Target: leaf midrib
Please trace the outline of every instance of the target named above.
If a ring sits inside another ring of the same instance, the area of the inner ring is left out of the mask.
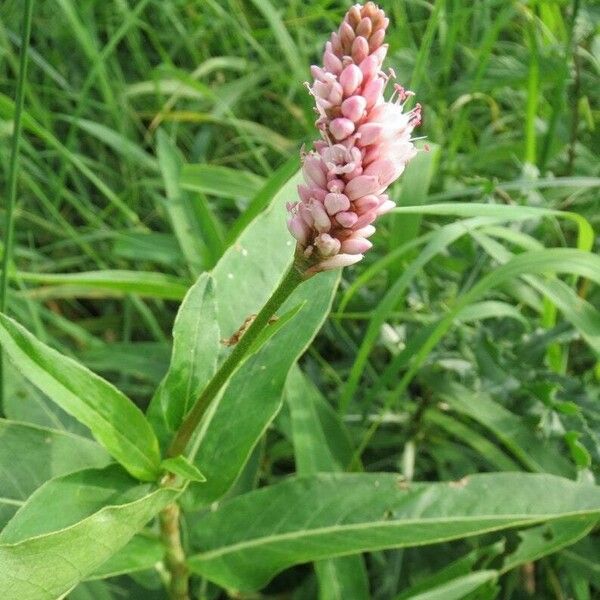
[[[475,521],[494,520],[501,523],[496,526],[481,529],[480,532],[488,532],[502,529],[506,521],[512,523],[516,526],[527,524],[565,519],[581,516],[589,516],[600,513],[600,508],[597,509],[567,512],[558,514],[545,514],[527,515],[523,514],[503,515],[486,515],[423,519],[404,519],[400,521],[372,521],[343,525],[328,526],[305,530],[300,529],[290,532],[261,537],[224,546],[217,549],[199,553],[191,557],[192,560],[210,560],[231,553],[251,548],[290,540],[321,536],[333,533],[359,531],[366,529],[403,527],[409,525],[432,525]],[[442,541],[456,537],[452,536],[440,536],[437,540]],[[436,543],[428,539],[425,543]],[[418,541],[410,545],[419,545]]]

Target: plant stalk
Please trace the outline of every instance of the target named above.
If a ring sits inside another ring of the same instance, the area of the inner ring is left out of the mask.
[[[189,574],[186,562],[185,552],[182,545],[179,525],[180,515],[180,509],[177,503],[171,503],[160,512],[159,517],[161,536],[162,541],[165,548],[165,565],[170,575],[170,579],[168,591],[170,600],[189,600]]]
[[[2,270],[0,274],[0,312],[5,312],[6,307],[8,284],[8,270],[12,257],[14,230],[14,209],[16,201],[19,148],[22,129],[22,116],[24,100],[24,86],[26,78],[29,46],[33,9],[33,0],[25,0],[21,37],[21,46],[18,77],[13,118],[14,127],[12,139],[10,160],[8,168],[8,175],[6,199],[5,233],[4,238],[2,264]],[[0,417],[3,413],[4,389],[3,354],[0,348]]]
[[[207,409],[239,364],[247,355],[254,342],[276,312],[299,284],[305,279],[304,270],[297,260],[295,260],[268,301],[256,316],[231,353],[218,370],[185,418],[174,438],[167,453],[170,458],[183,453]]]

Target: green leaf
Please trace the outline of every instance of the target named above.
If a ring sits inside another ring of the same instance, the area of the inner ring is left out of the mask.
[[[182,169],[180,177],[180,185],[185,190],[204,193],[216,196],[221,199],[226,198],[246,200],[253,197],[260,189],[264,182],[263,178],[249,172],[231,168],[206,164],[185,164]]]
[[[286,382],[285,397],[290,410],[296,471],[300,475],[310,475],[320,472],[334,472],[343,470],[346,465],[339,462],[329,446],[328,438],[321,422],[317,404],[321,400],[319,392],[309,379],[305,377],[298,366],[294,366],[290,371]],[[339,421],[337,427],[343,430],[343,424]]]
[[[10,421],[0,420],[0,477],[1,483],[0,514],[0,526],[1,528],[16,509],[20,507],[36,488],[49,479],[89,467],[104,467],[112,460],[103,448],[91,440],[69,433]]]
[[[397,202],[399,206],[406,205],[421,205],[425,203],[432,178],[439,162],[440,147],[436,145],[430,145],[429,151],[421,151],[410,161],[402,175],[401,182],[401,191]],[[400,240],[403,244],[413,239],[418,235],[423,217],[422,213],[409,215],[395,215],[391,217],[389,240],[390,250],[394,249]],[[403,267],[400,263],[391,268],[396,272]]]
[[[577,517],[586,518],[600,514],[600,487],[581,484],[550,475],[512,473],[474,475],[457,482],[404,484],[396,474],[322,474],[308,478],[292,479],[222,503],[215,511],[200,518],[192,524],[195,544],[201,551],[187,561],[193,571],[223,586],[244,590],[258,589],[266,584],[276,573],[289,566],[313,560],[379,549],[430,544],[512,527]]]
[[[160,170],[163,178],[167,199],[165,206],[171,221],[173,231],[179,243],[182,253],[186,260],[191,273],[198,273],[204,264],[203,250],[199,228],[192,211],[189,198],[180,188],[179,179],[183,162],[177,150],[165,132],[160,129],[157,133],[157,153]]]
[[[76,273],[34,273],[18,272],[17,278],[22,281],[40,284],[40,287],[28,289],[26,292],[27,296],[40,299],[82,297],[120,297],[130,294],[134,294],[145,297],[179,300],[183,298],[187,290],[185,282],[174,277],[160,273],[118,270],[104,270]]]
[[[206,478],[185,456],[179,455],[177,457],[166,459],[161,462],[161,468],[169,472],[179,476],[186,480],[198,482],[205,482]]]
[[[152,232],[148,233],[136,232],[116,232],[113,237],[114,241],[113,251],[116,256],[132,261],[137,265],[144,261],[156,262],[171,268],[175,265],[179,265],[182,261],[182,255],[176,238],[172,234],[168,234]]]
[[[519,465],[509,457],[491,441],[485,436],[481,435],[472,428],[456,419],[436,410],[431,409],[426,411],[424,418],[425,423],[430,423],[439,427],[452,436],[457,438],[474,449],[478,454],[497,470],[508,471],[516,471],[520,470]]]
[[[223,337],[228,337],[238,330],[248,316],[257,313],[271,295],[292,260],[295,247],[294,241],[287,229],[285,218],[285,203],[297,195],[296,187],[302,174],[298,173],[280,188],[271,200],[270,205],[256,218],[246,228],[234,244],[232,244],[214,268],[212,273],[216,283],[219,327]]]
[[[522,278],[534,289],[545,295],[552,304],[562,312],[566,319],[577,328],[593,350],[600,356],[600,312],[578,295],[576,290],[571,289],[567,284],[558,279],[541,278],[534,275],[526,275]],[[480,232],[472,232],[472,235],[484,249],[497,261],[504,264],[514,255],[502,245]],[[526,239],[532,239],[525,236]]]
[[[47,481],[32,494],[7,525],[0,533],[0,542],[6,544],[14,544],[26,539],[64,529],[88,517],[105,506],[122,504],[144,496],[150,487],[146,484],[140,485],[118,465],[114,463],[103,469],[86,469],[72,473]]]
[[[113,555],[88,577],[87,580],[93,580],[102,579],[135,572],[147,570],[153,568],[163,559],[164,553],[164,546],[159,539],[142,533],[133,537],[127,544]]]
[[[285,223],[284,208],[286,200],[295,192],[298,175],[288,182],[270,199],[271,203],[244,231],[236,242],[232,244],[211,272],[216,292],[216,316],[221,337],[228,338],[239,329],[249,316],[257,313],[270,296],[293,257],[294,245]],[[151,403],[148,413],[162,443],[167,443],[171,433],[165,426],[161,408],[159,404],[160,395],[156,393]],[[203,471],[205,465],[200,465]]]
[[[139,147],[139,145],[117,132],[104,125],[90,120],[62,115],[60,118],[85,131],[131,161],[155,173],[158,169],[157,161],[150,155]]]
[[[220,346],[216,309],[215,288],[214,279],[207,273],[203,273],[186,295],[179,309],[173,328],[173,347],[169,370],[156,392],[157,397],[153,401],[153,409],[158,409],[164,418],[168,428],[172,432],[176,431],[182,420],[215,372]]]
[[[440,399],[447,403],[452,410],[472,418],[494,434],[521,464],[532,471],[545,472],[566,476],[571,476],[575,473],[572,465],[544,440],[537,437],[529,426],[525,424],[521,418],[494,401],[486,394],[482,392],[474,392],[458,384],[451,382],[446,382],[435,387]]]
[[[560,550],[573,544],[588,534],[596,524],[598,519],[585,519],[581,519],[546,524],[519,532],[521,541],[518,547],[509,555],[505,559],[500,570],[502,574],[508,571],[528,562],[532,562]]]
[[[43,344],[24,328],[8,317],[0,314],[0,342],[4,350],[22,374],[63,409],[89,428],[95,437],[108,451],[117,460],[134,476],[143,480],[154,480],[157,476],[160,460],[157,440],[148,422],[138,407],[116,388],[78,363]]]
[[[212,502],[220,497],[233,485],[255,446],[281,407],[283,389],[288,372],[293,364],[306,349],[328,314],[339,277],[337,272],[327,272],[311,278],[298,287],[281,308],[281,313],[300,305],[297,314],[272,336],[258,352],[245,361],[230,379],[220,398],[215,401],[208,412],[193,443],[192,457],[207,478],[206,484],[189,489],[195,504]],[[241,427],[232,427],[232,423],[242,423]]]
[[[424,592],[405,597],[408,600],[459,600],[486,583],[495,580],[498,576],[497,571],[491,570],[483,570],[459,577]]]
[[[319,392],[302,373],[297,365],[291,369],[286,382],[286,400],[290,408],[296,472],[300,475],[310,475],[320,472],[335,472],[341,469],[329,447],[316,404],[321,400]],[[356,600],[369,598],[369,585],[367,573],[362,556],[356,555],[320,561],[314,563],[319,585],[319,596],[321,600],[352,598]],[[343,431],[343,425],[340,421],[336,426]]]
[[[487,546],[477,547],[459,558],[447,564],[440,569],[432,573],[428,573],[423,577],[419,577],[417,583],[402,591],[394,600],[407,600],[423,593],[442,587],[446,584],[463,577],[469,575],[474,571],[486,569],[493,560],[503,553],[505,546],[505,541],[502,539],[497,542]],[[410,579],[417,579],[417,577],[410,577]]]
[[[495,204],[467,203],[449,203],[432,204],[421,206],[403,206],[395,208],[393,212],[399,214],[428,214],[444,216],[475,217],[491,217],[504,219],[508,221],[518,221],[533,218],[555,217],[570,220],[578,226],[578,248],[582,250],[589,250],[593,247],[594,231],[587,219],[577,213],[536,207]]]
[[[155,515],[178,496],[181,490],[172,488],[148,489],[149,485],[131,489],[131,499],[125,499],[128,493],[122,488],[122,502],[96,509],[93,499],[93,489],[97,471],[90,481],[90,489],[85,491],[83,500],[88,500],[89,515],[65,527],[14,543],[0,543],[0,588],[5,597],[23,600],[53,600],[62,597],[78,583],[94,573],[107,560],[114,555]],[[69,499],[62,494],[59,483],[53,490],[61,495],[54,501],[58,513]],[[77,487],[72,479],[70,493],[76,496]],[[110,486],[108,492],[97,490],[102,495],[109,498]],[[70,500],[69,507],[77,506],[76,501]],[[80,506],[81,514],[85,513],[84,507]],[[94,506],[94,510],[89,512],[89,506]],[[51,495],[45,499],[53,499]],[[67,514],[64,522],[68,522]]]
[[[230,245],[239,235],[269,204],[277,193],[290,179],[298,177],[299,167],[299,159],[297,155],[294,155],[272,174],[253,198],[246,208],[229,229],[227,236],[227,241]]]

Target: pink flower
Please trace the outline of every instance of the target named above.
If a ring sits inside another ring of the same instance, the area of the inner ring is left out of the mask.
[[[288,228],[297,241],[299,253],[307,264],[307,274],[350,265],[359,261],[373,244],[367,239],[375,233],[374,220],[393,208],[394,204],[384,192],[402,173],[406,165],[417,153],[412,140],[412,131],[420,123],[421,109],[418,103],[412,111],[404,111],[405,102],[412,94],[397,84],[390,99],[386,101],[383,91],[394,73],[384,74],[381,69],[388,49],[383,39],[389,22],[384,12],[372,2],[350,8],[337,32],[332,33],[325,47],[322,67],[312,65],[311,72],[314,80],[309,89],[315,100],[315,109],[318,115],[316,124],[323,138],[314,142],[314,150],[303,156],[303,172],[305,184],[298,187],[300,201],[289,204]]]

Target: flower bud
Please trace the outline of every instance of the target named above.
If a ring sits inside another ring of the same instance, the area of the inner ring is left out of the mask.
[[[307,243],[310,230],[308,226],[300,216],[301,215],[293,215],[288,221],[288,228],[290,232],[293,236],[300,244],[304,245]]]
[[[351,228],[358,221],[359,217],[356,213],[351,211],[345,212],[339,212],[335,217],[338,223],[343,227],[347,228]]]
[[[363,74],[359,67],[355,64],[350,64],[340,73],[339,81],[343,89],[345,96],[348,96],[352,95],[362,82],[363,78]]]
[[[372,30],[372,23],[370,18],[364,16],[361,20],[356,28],[356,35],[364,37],[368,39],[371,34]]]
[[[372,246],[372,243],[368,240],[358,235],[355,235],[349,238],[348,238],[341,243],[341,252],[349,254],[362,254],[369,250]]]
[[[351,52],[352,58],[356,64],[360,64],[369,54],[369,45],[367,40],[364,37],[360,36],[354,39]]]
[[[367,107],[370,108],[376,105],[382,98],[382,94],[384,87],[385,81],[381,78],[374,78],[367,83],[363,88],[362,93],[365,99]]]
[[[347,211],[350,207],[350,202],[347,196],[343,194],[337,193],[329,193],[325,198],[324,205],[329,215],[334,215],[342,211]]]
[[[338,253],[340,249],[341,245],[340,241],[326,233],[323,233],[315,238],[315,245],[318,249],[321,255],[325,257],[332,256]]]
[[[342,114],[347,118],[355,122],[359,121],[363,117],[367,104],[367,102],[363,96],[356,95],[348,98],[342,102],[341,106]]]
[[[355,126],[353,122],[349,119],[343,117],[334,119],[330,124],[329,129],[335,139],[339,141],[344,139],[354,132]]]
[[[367,225],[357,230],[355,226],[355,235],[362,237],[367,238],[371,237],[376,232],[376,228],[371,225]]]
[[[331,228],[331,222],[327,213],[324,207],[320,202],[313,200],[309,205],[308,209],[313,219],[315,228],[319,233],[328,232]]]
[[[366,146],[372,144],[378,143],[380,141],[384,131],[384,126],[378,123],[368,122],[359,127],[358,132],[361,146]]]
[[[340,39],[342,44],[343,48],[351,48],[352,43],[355,38],[355,33],[353,28],[345,20],[340,27],[339,32]]]
[[[321,187],[325,187],[327,182],[325,168],[322,160],[320,156],[316,154],[309,154],[304,158],[303,165],[303,173],[306,181],[311,184]]]
[[[334,53],[330,51],[325,51],[323,59],[324,65],[326,70],[336,75],[340,73],[342,69],[342,62]]]
[[[363,74],[364,79],[369,79],[373,77],[377,74],[380,64],[377,58],[373,55],[368,55],[364,60],[360,62],[359,67]]]
[[[348,182],[345,188],[345,193],[350,200],[355,200],[363,196],[370,194],[375,193],[379,186],[379,183],[377,177],[366,175],[361,175]]]
[[[375,195],[371,194],[362,197],[355,201],[354,205],[358,212],[360,214],[373,209],[379,207],[380,203],[379,197]]]
[[[362,254],[357,254],[353,255],[349,254],[336,254],[335,256],[322,260],[318,265],[318,270],[324,271],[325,270],[330,270],[347,266],[354,264],[362,260],[363,256]]]
[[[389,200],[385,200],[376,210],[377,210],[377,215],[381,215],[386,213],[392,210],[396,207],[396,205],[393,201]]]

